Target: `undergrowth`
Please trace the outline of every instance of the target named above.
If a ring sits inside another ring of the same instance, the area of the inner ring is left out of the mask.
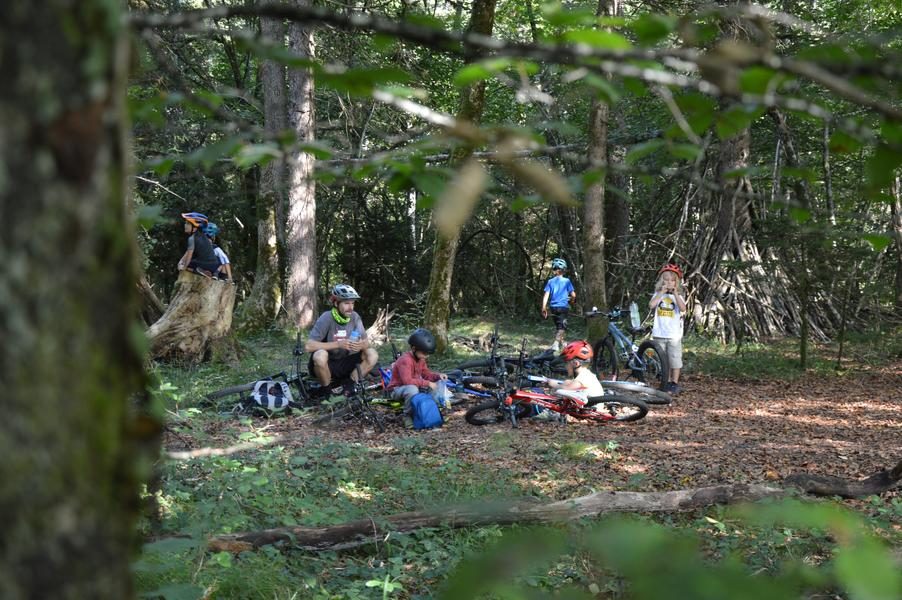
[[[511,473],[436,453],[428,437],[400,437],[374,445],[313,437],[299,447],[275,443],[265,420],[228,421],[199,409],[204,393],[292,368],[293,332],[272,331],[240,340],[243,355],[232,364],[172,365],[156,367],[157,398],[166,407],[171,434],[204,446],[255,441],[261,447],[229,455],[161,462],[159,484],[146,492],[153,510],[140,522],[141,533],[148,541],[132,566],[140,596],[173,600],[207,598],[261,599],[430,598],[518,598],[556,596],[574,598],[796,598],[800,597],[897,598],[902,588],[885,546],[902,547],[902,497],[890,494],[851,504],[856,513],[837,512],[831,503],[774,505],[749,514],[717,506],[689,513],[610,520],[589,520],[541,529],[489,526],[464,529],[439,528],[375,539],[368,545],[343,551],[311,552],[286,544],[238,554],[206,552],[207,536],[296,525],[323,526],[446,505],[529,497],[543,499],[542,489]],[[685,376],[703,372],[721,377],[792,379],[799,376],[797,340],[729,347],[696,338],[685,340]],[[616,464],[621,458],[617,442],[552,442],[527,459],[513,451],[513,432],[503,431],[491,435],[482,449],[554,476],[552,461]],[[870,368],[900,356],[899,332],[848,337],[845,369]],[[552,334],[549,323],[502,323],[499,330],[504,353],[515,352],[524,336],[530,349],[545,347]],[[843,376],[835,367],[835,345],[813,345],[811,372],[827,377]],[[453,323],[452,332],[472,340],[491,333],[494,322],[470,320]],[[448,357],[432,362],[440,370],[478,353],[457,343]],[[382,362],[391,362],[388,345],[379,348]],[[625,490],[643,486],[638,477],[625,483]],[[402,334],[393,338],[403,350]]]

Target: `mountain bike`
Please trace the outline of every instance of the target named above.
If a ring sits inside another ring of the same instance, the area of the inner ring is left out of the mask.
[[[219,404],[223,398],[235,395],[241,395],[252,392],[257,382],[262,380],[277,381],[284,381],[295,393],[294,408],[302,408],[316,405],[330,396],[342,394],[353,381],[349,378],[342,380],[334,380],[327,386],[323,386],[315,376],[303,370],[304,363],[303,358],[306,352],[299,332],[292,353],[294,357],[294,367],[289,373],[284,371],[274,374],[258,378],[248,382],[228,387],[208,393],[205,398],[207,404]],[[364,384],[371,392],[384,387],[383,374],[384,370],[377,364],[372,371],[363,378]]]
[[[346,423],[353,422],[372,427],[376,432],[381,433],[385,431],[385,418],[373,407],[374,393],[384,388],[380,379],[378,387],[368,383],[363,376],[362,370],[358,365],[357,370],[358,379],[354,381],[351,387],[345,389],[344,397],[335,402],[321,405],[325,413],[312,421],[313,425],[320,426],[330,423]]]
[[[539,385],[558,385],[562,382],[544,376],[526,374],[524,368],[526,356],[524,339],[516,374],[513,378],[512,385],[504,392],[495,392],[495,397],[469,409],[465,414],[466,422],[475,425],[486,425],[509,420],[513,427],[517,427],[519,420],[534,416],[539,408],[581,420],[596,422],[606,422],[610,421],[627,422],[642,419],[648,412],[648,406],[639,398],[616,394],[609,394],[588,398],[584,404],[580,395],[572,390],[557,389],[549,393],[537,387]]]
[[[629,328],[629,337],[614,323],[624,315],[619,308],[615,308],[606,313],[594,308],[584,314],[587,319],[601,316],[609,318],[608,332],[604,337],[593,344],[594,355],[592,368],[602,381],[603,387],[606,382],[615,382],[621,374],[623,379],[632,379],[656,388],[662,388],[669,380],[669,361],[662,347],[653,340],[646,340],[636,344],[636,336],[648,334],[648,328]]]
[[[492,334],[489,357],[472,359],[457,365],[456,369],[466,371],[478,371],[482,375],[502,380],[516,370],[520,357],[509,357],[501,356],[498,352],[498,331],[496,325]],[[565,372],[564,362],[554,350],[548,349],[535,355],[525,357],[523,368],[527,371],[534,374],[550,375]]]

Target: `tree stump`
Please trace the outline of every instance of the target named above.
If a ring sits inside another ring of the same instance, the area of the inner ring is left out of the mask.
[[[231,283],[202,276],[182,270],[177,281],[174,295],[165,313],[147,331],[151,358],[161,360],[178,359],[193,363],[200,362],[205,359],[216,342],[228,336],[231,326],[237,288]]]

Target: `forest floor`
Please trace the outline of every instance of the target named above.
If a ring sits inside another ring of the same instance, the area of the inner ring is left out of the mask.
[[[695,374],[683,379],[683,391],[670,406],[653,406],[646,418],[634,423],[605,424],[537,422],[527,419],[515,430],[508,423],[479,427],[467,424],[462,416],[467,406],[456,407],[441,429],[421,432],[406,430],[395,420],[380,434],[347,424],[324,429],[311,426],[312,415],[303,414],[239,424],[233,420],[205,420],[203,434],[195,437],[184,431],[165,440],[166,450],[191,450],[202,446],[221,447],[234,443],[236,427],[281,436],[279,445],[300,447],[325,440],[365,446],[371,452],[396,456],[400,468],[405,460],[438,461],[450,457],[479,470],[503,471],[529,493],[555,500],[603,490],[670,490],[717,484],[777,481],[797,471],[856,479],[894,465],[902,458],[902,360],[881,366],[851,370],[844,375],[824,378],[812,373],[791,381],[733,379]],[[416,444],[415,455],[401,450]]]

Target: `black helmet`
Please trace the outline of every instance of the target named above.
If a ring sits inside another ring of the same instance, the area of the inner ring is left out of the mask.
[[[436,342],[434,336],[429,330],[422,328],[418,328],[412,333],[408,339],[408,344],[415,349],[426,353],[427,354],[433,354],[436,349]]]
[[[331,290],[330,295],[330,300],[333,304],[344,301],[351,300],[359,300],[361,297],[352,286],[340,283],[335,285]]]

